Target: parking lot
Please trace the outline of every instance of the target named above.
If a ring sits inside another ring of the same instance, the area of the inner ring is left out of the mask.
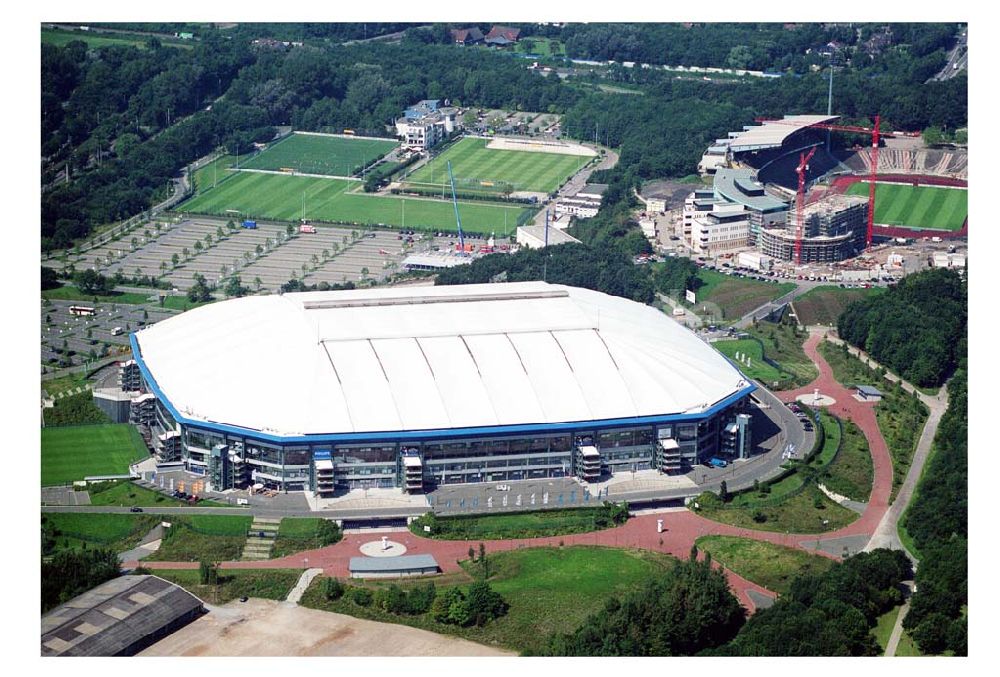
[[[129,343],[128,333],[173,315],[176,311],[124,304],[53,300],[41,305],[41,360],[43,365],[56,366],[61,362],[66,366],[83,363],[95,358],[127,351]],[[96,309],[94,315],[77,316],[69,312],[70,306],[84,306]],[[112,332],[117,328],[122,330],[118,335]]]

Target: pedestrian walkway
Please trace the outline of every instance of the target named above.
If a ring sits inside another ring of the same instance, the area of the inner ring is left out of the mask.
[[[835,380],[829,365],[818,352],[818,345],[824,337],[822,331],[813,331],[803,346],[806,354],[819,368],[819,376],[811,383],[799,389],[775,393],[786,404],[817,388],[837,401],[827,409],[835,415],[853,421],[866,437],[872,455],[874,480],[871,496],[858,520],[838,530],[817,534],[793,534],[753,530],[715,522],[688,510],[637,515],[620,527],[595,532],[541,538],[482,541],[487,552],[498,552],[529,547],[562,547],[578,545],[646,549],[687,559],[697,539],[711,534],[749,538],[799,549],[836,560],[859,551],[866,546],[887,513],[892,481],[891,457],[877,424],[872,404],[859,402],[851,397],[849,391]],[[349,577],[349,559],[359,555],[361,546],[372,539],[369,534],[345,534],[343,540],[334,545],[273,560],[223,563],[222,568],[320,568],[328,576]],[[431,554],[445,573],[461,571],[458,562],[466,558],[470,547],[478,547],[479,541],[443,541],[401,532],[394,539],[406,547],[408,554]],[[773,599],[776,594],[722,567],[737,598],[750,611],[756,610],[761,599]],[[196,563],[149,562],[149,568],[196,568]],[[897,501],[900,512],[907,499],[901,493]],[[657,521],[663,519],[664,531],[658,532]]]
[[[242,554],[241,559],[245,561],[249,560],[258,561],[268,559],[277,536],[281,518],[268,518],[255,516],[248,535]]]

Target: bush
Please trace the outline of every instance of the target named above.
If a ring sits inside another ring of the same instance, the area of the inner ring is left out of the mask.
[[[396,614],[400,613],[406,609],[407,594],[396,584],[392,584],[387,587],[378,589],[374,595],[374,606],[384,612]]]
[[[765,523],[767,520],[767,515],[763,511],[759,509],[755,509],[752,514],[752,518],[755,522],[760,523]]]
[[[329,578],[325,580],[324,593],[327,600],[336,600],[341,598],[345,592],[345,588],[342,582],[336,578]]]
[[[433,582],[430,582],[416,587],[409,591],[406,596],[406,605],[405,612],[412,614],[423,614],[430,610],[436,598],[436,588]]]
[[[373,600],[373,595],[371,591],[365,588],[355,588],[352,592],[352,601],[359,606],[364,607],[370,606]]]

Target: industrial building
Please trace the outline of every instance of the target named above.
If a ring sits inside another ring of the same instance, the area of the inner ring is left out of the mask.
[[[750,244],[750,215],[743,205],[729,203],[722,201],[712,201],[710,211],[698,212],[691,218],[689,227],[685,228],[686,239],[693,250],[701,254],[711,256],[745,249]]]
[[[688,330],[652,307],[585,289],[535,282],[375,289],[244,297],[197,308],[132,334],[133,355],[156,408],[150,424],[155,439],[175,439],[185,468],[208,478],[214,490],[259,483],[271,488],[311,491],[322,497],[354,488],[389,487],[416,493],[446,484],[574,476],[588,481],[620,472],[651,469],[666,473],[684,472],[700,461],[748,443],[739,415],[747,413],[754,385],[730,362]]]
[[[537,249],[553,245],[571,243],[580,243],[580,241],[563,230],[551,226],[547,228],[543,225],[534,225],[532,226],[518,226],[516,233],[516,240],[519,245],[529,248]]]
[[[44,614],[41,620],[41,653],[42,657],[55,656],[92,657],[132,656],[206,613],[202,601],[179,586],[153,575],[128,575],[112,579],[82,594]]]
[[[832,195],[804,207],[801,252],[798,263],[830,263],[844,260],[858,255],[865,247],[868,200],[862,196]],[[763,228],[758,247],[761,252],[778,260],[791,261],[796,257],[796,233],[794,224],[790,223],[784,227]]]

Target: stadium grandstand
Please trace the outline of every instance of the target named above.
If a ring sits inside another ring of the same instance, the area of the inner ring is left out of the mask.
[[[943,176],[961,179],[968,179],[968,156],[965,151],[933,149],[905,149],[883,148],[879,150],[879,172],[890,174],[905,174]],[[872,170],[872,160],[871,149],[864,149],[852,154],[844,163],[853,171],[860,174],[869,174]]]
[[[197,308],[132,334],[131,341],[143,388],[156,397],[155,434],[179,434],[185,469],[206,476],[213,490],[258,483],[274,489],[310,491],[323,498],[344,490],[380,487],[418,493],[439,485],[573,476],[587,481],[637,469],[676,473],[716,455],[745,457],[750,446],[744,418],[755,386],[729,361],[688,330],[652,307],[590,290],[538,282],[375,289],[244,297]]]

